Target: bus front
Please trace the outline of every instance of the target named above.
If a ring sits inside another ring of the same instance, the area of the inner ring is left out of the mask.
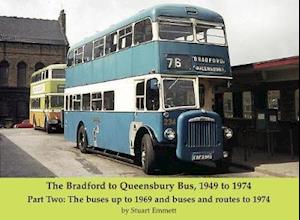
[[[213,14],[209,11],[201,11],[201,8],[190,8],[193,12],[191,16],[186,8],[186,17],[174,17],[160,15],[154,25],[157,29],[159,44],[160,72],[162,76],[162,93],[163,107],[165,111],[164,116],[164,136],[165,140],[176,144],[176,155],[180,160],[196,162],[210,160],[223,167],[229,163],[222,163],[231,157],[229,150],[224,148],[224,141],[231,138],[233,134],[231,129],[223,127],[222,117],[214,111],[214,91],[219,86],[226,85],[227,81],[232,79],[225,28],[223,20],[217,13]]]

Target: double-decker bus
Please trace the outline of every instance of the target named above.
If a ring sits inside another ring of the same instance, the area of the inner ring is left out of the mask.
[[[204,161],[214,161],[219,165],[230,156],[224,148],[224,138],[231,138],[233,130],[223,127],[221,117],[213,111],[214,99],[214,87],[232,80],[224,22],[220,15],[210,10],[194,6],[169,4],[157,6],[140,12],[134,16],[72,46],[68,53],[68,67],[66,71],[65,110],[65,138],[76,143],[83,153],[93,150],[99,149],[123,155],[130,155],[141,165],[145,173],[150,174],[161,168],[162,164],[170,157],[176,159],[193,162]]]
[[[66,64],[54,64],[37,71],[33,73],[31,77],[30,94],[30,122],[34,127],[36,129],[42,129],[49,133],[53,131],[62,130],[62,111],[64,107],[64,99],[65,77],[65,72]]]

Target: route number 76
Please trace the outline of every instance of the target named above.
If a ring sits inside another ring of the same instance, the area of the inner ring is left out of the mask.
[[[168,69],[177,68],[181,68],[182,66],[182,60],[180,58],[176,57],[174,58],[167,58],[168,64]]]

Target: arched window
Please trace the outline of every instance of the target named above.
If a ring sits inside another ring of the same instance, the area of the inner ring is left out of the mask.
[[[45,67],[45,65],[41,62],[37,62],[39,63],[36,63],[35,67],[35,71],[36,71]]]
[[[17,86],[20,87],[26,87],[26,80],[27,82],[26,77],[27,67],[26,63],[22,62],[19,62],[17,66]]]
[[[0,86],[8,86],[8,79],[9,63],[6,61],[4,60],[0,62]]]

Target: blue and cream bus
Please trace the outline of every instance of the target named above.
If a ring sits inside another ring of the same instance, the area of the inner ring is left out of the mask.
[[[195,162],[207,160],[214,161],[218,164],[231,157],[223,147],[224,138],[231,138],[233,132],[228,128],[223,127],[221,117],[213,111],[214,99],[214,88],[227,81],[232,79],[224,23],[222,18],[219,14],[203,8],[186,5],[172,5],[157,6],[140,12],[134,16],[72,46],[68,53],[68,67],[66,73],[65,106],[65,138],[70,141],[74,141],[83,153],[97,149],[103,149],[123,155],[132,156],[142,167],[146,174],[150,174],[161,167],[163,162],[172,155],[179,160]]]

